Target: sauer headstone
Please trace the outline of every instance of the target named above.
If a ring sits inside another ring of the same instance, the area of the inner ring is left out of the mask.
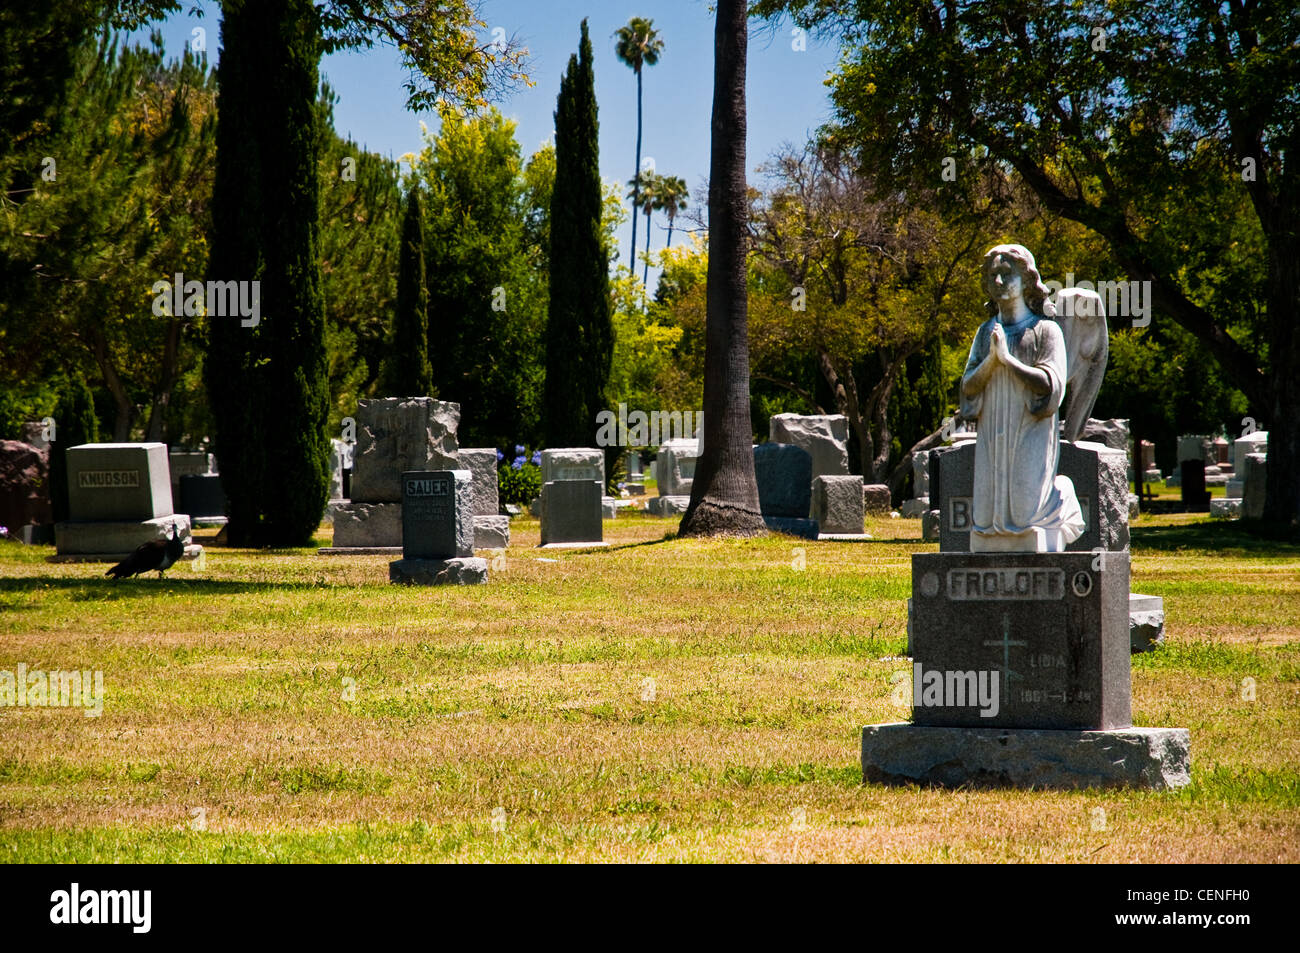
[[[402,544],[403,558],[390,564],[390,582],[432,585],[445,584],[475,584],[487,581],[487,560],[473,557],[474,538],[472,473],[467,470],[435,470],[431,471],[408,471],[401,474],[402,502]]]
[[[335,544],[322,553],[341,554],[370,550],[393,551],[402,545],[401,474],[407,472],[457,468],[457,432],[460,416],[460,405],[427,397],[359,399],[356,413],[357,441],[353,451],[349,501],[332,505]]]

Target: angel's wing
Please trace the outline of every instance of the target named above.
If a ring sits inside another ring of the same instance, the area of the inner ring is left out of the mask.
[[[1095,291],[1064,287],[1056,296],[1056,320],[1062,330],[1067,352],[1067,374],[1065,403],[1061,410],[1062,438],[1074,443],[1079,437],[1089,418],[1101,385],[1108,359],[1108,330],[1102,300]]]

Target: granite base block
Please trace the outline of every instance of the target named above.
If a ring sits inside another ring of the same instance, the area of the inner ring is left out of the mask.
[[[1190,734],[1186,728],[1138,727],[1104,730],[993,729],[954,727],[923,727],[901,722],[864,726],[861,753],[864,782],[891,784],[915,783],[946,787],[1081,788],[1140,788],[1157,790],[1179,788],[1190,783]]]
[[[402,547],[402,506],[400,502],[378,503],[341,502],[334,507],[334,546],[338,548]]]
[[[919,497],[906,500],[900,505],[900,513],[902,517],[909,518],[921,518],[930,508],[930,502],[928,497]]]
[[[181,539],[185,539],[191,536],[191,521],[187,515],[178,514],[137,521],[73,521],[56,523],[54,527],[56,551],[59,556],[82,555],[122,558],[121,554],[130,554],[141,545],[155,539],[170,540],[174,527],[178,528]]]
[[[1242,517],[1243,511],[1243,500],[1230,498],[1215,498],[1210,501],[1210,517],[1218,519],[1238,519]]]
[[[503,549],[508,547],[510,534],[509,516],[485,516],[481,515],[473,517],[474,529],[474,549]]]
[[[390,582],[412,585],[469,585],[486,583],[488,579],[488,560],[477,557],[460,557],[442,560],[436,559],[401,559],[390,563]]]
[[[681,495],[667,495],[650,498],[646,509],[653,515],[664,517],[674,517],[684,515],[689,505],[690,497]]]
[[[933,509],[922,513],[922,541],[927,542],[939,542],[941,537],[941,511]]]
[[[1130,593],[1129,598],[1129,628],[1131,653],[1136,653],[1153,651],[1163,645],[1165,615],[1162,597]]]

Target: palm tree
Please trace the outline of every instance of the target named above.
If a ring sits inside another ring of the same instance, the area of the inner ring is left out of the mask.
[[[697,463],[689,506],[679,526],[679,536],[755,536],[767,531],[761,515],[754,466],[750,409],[746,266],[748,197],[745,178],[747,13],[747,0],[717,0],[709,200],[709,250],[706,291],[706,341],[703,402],[704,419],[703,448]]]
[[[660,186],[663,180],[653,172],[643,172],[634,179],[629,181],[630,190],[626,197],[632,199],[634,204],[634,216],[638,208],[647,218],[645,257],[643,277],[643,285],[648,283],[648,273],[652,212],[661,208],[660,201]]]
[[[664,46],[658,32],[654,30],[652,20],[634,16],[627,24],[616,31],[617,38],[616,55],[635,72],[637,80],[637,128],[635,173],[639,177],[641,173],[642,120],[642,67],[655,65]],[[631,182],[633,189],[633,225],[630,260],[634,261],[636,242],[636,212],[639,207],[638,179],[634,178]]]
[[[676,215],[687,208],[689,192],[685,180],[676,176],[660,176],[656,184],[656,210],[664,211],[667,216],[669,223],[666,247],[671,247],[671,242],[675,219]]]

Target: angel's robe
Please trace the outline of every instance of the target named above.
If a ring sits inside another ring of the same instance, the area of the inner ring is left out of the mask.
[[[1056,322],[1033,314],[1019,323],[1004,325],[1009,352],[1022,363],[1045,372],[1051,386],[1046,394],[1037,394],[1010,368],[1000,362],[994,367],[982,392],[968,397],[962,389],[961,410],[965,417],[978,419],[972,504],[974,533],[986,536],[1021,535],[1035,528],[1059,532],[1063,545],[1075,541],[1086,528],[1070,478],[1057,475],[1059,455],[1058,412],[1064,398],[1067,375],[1067,349],[1061,329]],[[974,339],[962,382],[980,366],[990,352],[990,333],[999,319],[995,316],[981,325]]]

